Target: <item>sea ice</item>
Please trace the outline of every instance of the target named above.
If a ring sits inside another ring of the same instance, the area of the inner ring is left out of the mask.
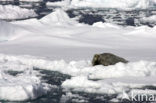
[[[37,15],[34,10],[29,9],[21,8],[17,6],[9,5],[0,5],[0,19],[20,19],[32,17],[36,17]]]

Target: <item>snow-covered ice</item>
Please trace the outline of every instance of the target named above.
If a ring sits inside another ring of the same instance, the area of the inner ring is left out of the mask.
[[[37,15],[34,10],[29,9],[31,10],[28,9],[18,7],[20,6],[6,5],[0,5],[0,19],[20,19],[32,17],[36,17]]]
[[[33,99],[39,98],[38,97],[46,94],[49,89],[50,88],[48,84],[44,83],[42,83],[39,77],[37,77],[38,72],[33,71],[33,67],[20,63],[18,62],[20,61],[7,61],[6,59],[2,58],[1,57],[0,64],[0,100],[18,101],[21,101]],[[23,72],[15,76],[9,75],[7,72],[11,70],[12,71],[19,71]]]
[[[123,27],[110,24],[96,23],[92,26],[87,25],[78,23],[72,19],[68,17],[66,13],[63,10],[59,9],[54,12],[50,14],[39,20],[35,19],[31,19],[22,21],[10,22],[12,23],[3,22],[0,24],[5,25],[9,25],[3,29],[0,29],[1,31],[0,37],[4,39],[9,42],[4,42],[0,44],[0,52],[10,54],[19,54],[24,55],[22,54],[30,55],[41,56],[50,58],[54,60],[57,59],[64,59],[68,61],[73,60],[91,59],[94,54],[96,53],[111,52],[117,55],[124,57],[129,60],[135,61],[140,60],[155,60],[156,55],[155,52],[155,40],[156,36],[155,33],[156,27],[151,28],[146,26],[136,27]],[[13,31],[13,33],[9,33],[9,31]],[[12,39],[8,38],[11,37]]]
[[[149,17],[143,17],[140,21],[142,22],[140,23],[144,23],[155,24],[156,22],[156,15],[153,15]]]
[[[40,2],[44,0],[20,0],[18,1],[30,2]],[[1,1],[15,1],[13,0],[0,0]]]
[[[63,1],[51,2],[47,2],[46,5],[48,7],[52,6],[65,7],[69,6],[69,2],[64,0]]]
[[[0,99],[2,100],[17,101],[21,101],[33,99],[37,99],[36,98],[46,94],[48,90],[46,86],[47,85],[45,85],[41,83],[40,82],[39,77],[38,79],[35,75],[34,77],[30,75],[23,75],[15,77],[6,75],[5,76],[4,74],[2,79],[0,79]]]
[[[30,2],[42,2],[44,0],[20,0],[18,1]]]
[[[51,3],[47,3],[47,5],[51,6],[49,5],[54,6],[56,4],[57,6],[76,7],[81,7],[79,8],[84,7],[99,8],[111,8],[126,9],[144,9],[151,8],[155,7],[156,3],[156,1],[154,0],[63,0],[63,1]]]
[[[13,24],[8,23],[10,22],[1,21],[0,19],[0,27],[1,25],[0,29],[1,33],[0,34],[0,42],[3,41],[13,40],[21,36],[22,36],[22,33],[24,36],[24,33],[28,32],[26,31],[21,27],[17,26]]]
[[[156,79],[152,79],[156,77],[156,50],[155,46],[156,42],[156,27],[151,28],[146,26],[134,27],[129,26],[125,27],[107,23],[103,23],[99,22],[92,25],[92,26],[85,24],[81,24],[70,18],[68,16],[62,9],[56,9],[55,11],[39,20],[35,19],[31,19],[20,21],[11,22],[7,22],[1,21],[0,24],[3,28],[0,28],[0,73],[0,99],[11,100],[20,100],[33,99],[44,94],[48,89],[47,84],[42,84],[37,76],[36,72],[31,69],[34,67],[54,71],[58,71],[62,73],[71,75],[73,77],[63,82],[62,87],[68,89],[72,89],[76,91],[82,91],[94,93],[105,93],[112,94],[116,93],[120,96],[125,90],[133,88],[140,88],[147,85],[156,86]],[[121,56],[130,61],[129,63],[125,64],[121,63],[111,66],[106,67],[101,65],[93,67],[91,64],[91,59],[94,54],[104,52],[110,52]],[[24,72],[14,77],[7,74],[6,70],[20,70]],[[13,97],[9,97],[18,89],[18,94]],[[35,90],[37,92],[32,92]]]

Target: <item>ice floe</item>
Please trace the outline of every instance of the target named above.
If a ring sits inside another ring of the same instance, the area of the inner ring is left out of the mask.
[[[0,5],[0,19],[22,19],[32,17],[36,17],[37,15],[34,10],[29,9],[31,10],[28,9],[18,7],[20,6],[6,5]]]
[[[49,89],[49,85],[41,82],[40,77],[37,77],[38,72],[33,71],[33,68],[30,66],[28,66],[18,62],[10,62],[6,60],[2,61],[0,59],[0,100],[17,101],[22,101],[35,99],[41,96],[46,94]],[[15,75],[13,75],[9,72],[13,71],[15,72],[17,71],[21,71]]]
[[[48,3],[47,5],[52,5],[57,4],[55,5],[62,6],[77,7],[82,8],[86,7],[93,8],[111,8],[124,9],[128,10],[126,9],[130,10],[128,9],[145,9],[155,7],[156,1],[154,0],[70,0],[72,1],[68,0],[64,0],[64,1],[52,3]]]

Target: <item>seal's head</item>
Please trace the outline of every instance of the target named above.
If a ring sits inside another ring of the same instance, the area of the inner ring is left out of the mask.
[[[99,64],[99,60],[100,56],[99,54],[95,54],[92,61],[92,65],[94,66]]]

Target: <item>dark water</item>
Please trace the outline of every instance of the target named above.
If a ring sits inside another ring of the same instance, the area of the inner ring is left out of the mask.
[[[156,10],[154,9],[138,10],[134,10],[128,11],[113,9],[96,9],[87,8],[83,9],[73,9],[67,10],[68,15],[72,18],[76,17],[80,17],[78,19],[79,22],[85,23],[91,25],[96,22],[103,22],[112,23],[125,26],[137,26],[146,25],[151,27],[155,25],[156,23],[152,22],[154,23],[143,23],[140,19],[144,17],[148,17],[154,15],[156,15],[155,12]]]

